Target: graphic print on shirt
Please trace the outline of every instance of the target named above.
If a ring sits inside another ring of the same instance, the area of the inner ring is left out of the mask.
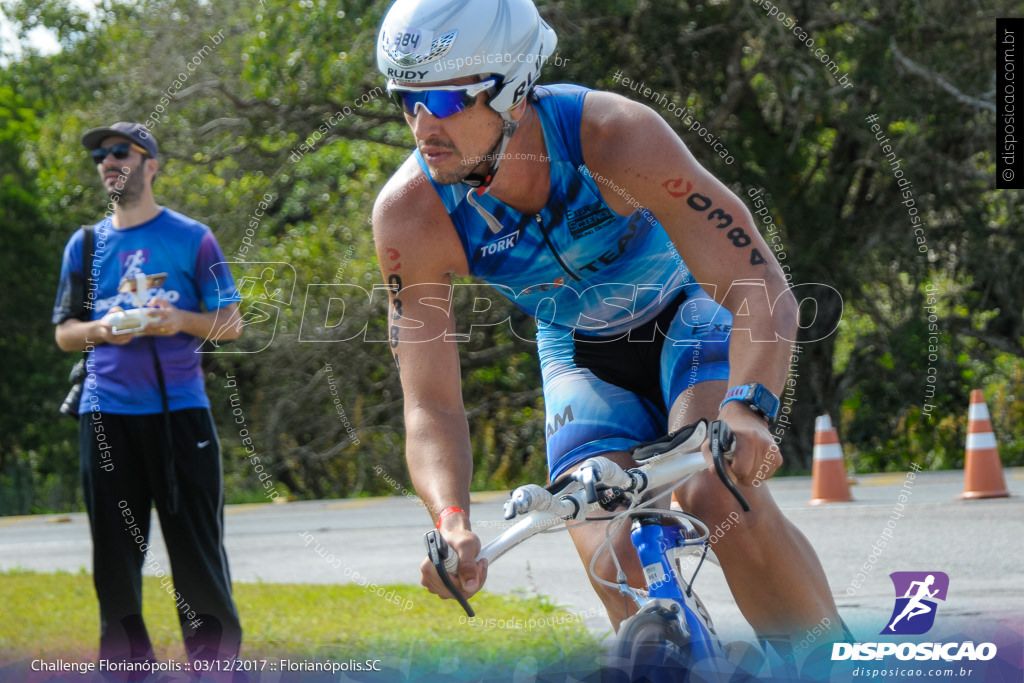
[[[118,252],[117,257],[119,266],[117,283],[121,283],[126,279],[133,280],[139,275],[155,275],[157,269],[149,266],[151,259],[151,250],[143,246]],[[138,307],[138,302],[133,292],[118,292],[112,296],[97,299],[95,307],[98,315],[102,317],[108,311],[115,306],[120,306],[126,310]],[[148,288],[145,293],[138,296],[145,303],[156,296],[174,304],[179,301],[181,297],[179,291],[160,286]]]
[[[122,280],[125,278],[133,278],[140,273],[145,273],[144,266],[149,262],[150,252],[148,248],[140,248],[132,250],[120,252],[118,256],[121,267],[120,275]]]

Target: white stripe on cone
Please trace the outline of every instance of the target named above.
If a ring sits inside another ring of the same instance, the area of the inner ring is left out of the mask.
[[[815,425],[815,432],[825,432],[831,430],[832,428],[830,417],[827,413],[816,418]]]
[[[967,435],[966,448],[968,450],[993,449],[997,449],[997,443],[993,432],[986,432],[984,433],[973,433]]]
[[[838,460],[843,460],[842,448],[837,442],[836,444],[823,444],[815,447],[812,459],[821,461]]]
[[[823,415],[816,418],[815,429],[815,443],[813,451],[813,460],[843,460],[843,452],[836,433],[831,424],[829,415]]]

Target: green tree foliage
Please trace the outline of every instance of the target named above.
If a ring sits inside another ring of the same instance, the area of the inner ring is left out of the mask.
[[[46,57],[26,51],[0,75],[0,198],[4,219],[5,299],[7,365],[3,381],[4,429],[0,473],[0,513],[76,507],[74,427],[55,416],[73,358],[56,350],[48,321],[62,246],[78,224],[97,220],[106,201],[77,139],[85,129],[117,120],[148,120],[162,148],[157,200],[212,226],[241,283],[250,278],[243,309],[252,322],[242,339],[206,356],[208,385],[225,450],[229,498],[265,501],[271,493],[311,497],[400,492],[409,485],[402,454],[401,391],[385,339],[383,294],[368,219],[375,195],[411,148],[411,135],[385,96],[374,62],[375,37],[388,2],[303,0],[214,3],[185,0],[104,1],[92,17],[64,0],[6,1],[3,10],[24,31],[41,24],[55,29],[63,51]],[[559,35],[558,57],[545,68],[544,80],[583,83],[645,101],[667,119],[699,160],[746,200],[761,189],[775,248],[804,303],[797,385],[790,397],[793,427],[783,445],[792,471],[809,467],[813,416],[829,409],[859,469],[900,468],[913,458],[939,468],[960,465],[969,389],[986,389],[1007,463],[1022,462],[1022,300],[1020,192],[994,191],[993,25],[998,10],[937,0],[922,5],[871,2],[795,3],[784,9],[792,24],[751,0],[708,3],[566,0],[539,4]],[[544,477],[544,424],[531,322],[495,296],[485,313],[474,302],[483,287],[458,287],[454,310],[469,338],[462,345],[464,387],[476,460],[475,486],[500,487]],[[872,114],[912,191],[911,208],[868,119]],[[614,78],[616,73],[644,84],[657,99]],[[914,208],[923,228],[917,235],[909,209]]]
[[[0,225],[0,287],[5,294],[0,299],[0,319],[5,320],[5,331],[0,336],[0,357],[4,358],[3,382],[0,386],[0,514],[29,510],[35,506],[62,507],[78,502],[73,424],[67,418],[59,417],[57,410],[69,387],[66,379],[69,367],[52,341],[53,331],[49,321],[53,303],[55,274],[59,269],[64,242],[43,217],[35,177],[27,154],[22,151],[39,136],[37,114],[32,105],[6,83],[0,80]]]
[[[654,96],[650,97],[699,159],[743,197],[763,187],[769,212],[781,238],[774,247],[802,297],[814,294],[818,306],[803,305],[803,348],[793,409],[795,430],[782,446],[792,465],[809,467],[814,416],[827,409],[841,417],[841,434],[856,452],[859,468],[905,467],[908,460],[923,458],[935,467],[961,466],[969,390],[985,387],[995,399],[1018,403],[1021,391],[1019,364],[1024,348],[1019,248],[1022,242],[1020,191],[994,191],[994,19],[1005,11],[939,0],[915,5],[871,2],[779,3],[736,0],[720,3],[598,3],[566,3],[558,9],[565,18],[587,16],[584,32],[561,31],[560,51],[588,57],[579,70],[599,85],[642,100],[610,78],[618,71],[667,97],[701,124],[679,119]],[[1020,463],[1019,427],[1004,411],[995,426],[1007,439],[1007,461]],[[704,127],[738,158],[735,164],[723,163],[700,135]],[[929,288],[935,289],[936,321],[926,309]],[[830,296],[817,282],[839,291],[841,298]],[[874,115],[880,128],[878,136],[866,117]]]

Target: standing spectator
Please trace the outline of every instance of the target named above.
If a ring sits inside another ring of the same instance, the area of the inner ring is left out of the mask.
[[[242,637],[223,542],[223,493],[219,442],[209,407],[198,350],[203,340],[234,340],[241,332],[235,285],[218,243],[207,226],[155,203],[152,187],[159,168],[157,142],[143,124],[120,122],[86,132],[82,140],[110,197],[112,210],[94,227],[92,278],[83,272],[84,228],[77,231],[65,247],[58,294],[53,315],[57,343],[63,351],[88,351],[87,375],[80,403],[80,467],[93,544],[93,574],[100,610],[100,658],[144,665],[155,657],[142,615],[142,568],[148,552],[150,509],[155,504],[173,569],[174,592],[186,648],[191,660],[235,657]],[[144,301],[148,320],[134,331],[117,331],[117,312],[138,307]],[[146,291],[129,291],[138,282]]]

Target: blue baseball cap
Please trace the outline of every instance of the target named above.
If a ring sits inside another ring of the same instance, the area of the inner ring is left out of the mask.
[[[123,136],[134,142],[146,150],[151,158],[157,158],[157,142],[155,138],[146,126],[140,123],[126,122],[117,122],[110,126],[91,129],[84,134],[81,139],[82,143],[90,152],[100,147],[103,140],[112,136]]]

